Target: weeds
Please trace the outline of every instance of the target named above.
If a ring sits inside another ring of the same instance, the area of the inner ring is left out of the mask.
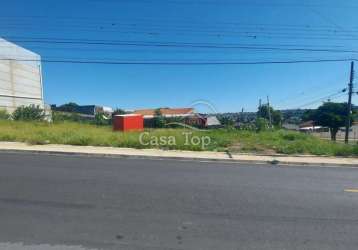
[[[155,148],[200,151],[204,149],[199,145],[186,144],[183,132],[188,131],[183,129],[149,129],[145,131],[151,136],[159,137],[162,136],[174,136],[176,140],[176,144],[163,146],[157,145],[145,145],[141,144],[139,138],[140,132],[123,133],[119,132],[113,132],[111,126],[97,126],[89,124],[65,121],[60,123],[32,122],[18,121],[0,120],[0,141],[16,141],[34,144],[56,144],[104,146],[138,148]],[[216,151],[245,152],[255,152],[262,153],[273,152],[285,154],[307,154],[320,155],[343,156],[358,156],[358,145],[347,145],[324,140],[305,134],[281,130],[256,132],[250,131],[219,129],[205,131],[191,131],[193,136],[210,136],[211,142],[204,150]]]

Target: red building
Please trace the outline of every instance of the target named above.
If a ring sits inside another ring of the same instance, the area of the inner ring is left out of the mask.
[[[115,115],[113,118],[113,130],[116,131],[121,131],[125,132],[132,131],[143,131],[144,126],[144,122],[143,115],[135,114],[127,114],[125,115]]]

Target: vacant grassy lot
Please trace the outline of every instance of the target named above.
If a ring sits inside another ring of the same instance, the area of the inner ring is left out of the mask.
[[[141,144],[139,138],[141,134],[137,132],[127,133],[113,132],[110,126],[105,126],[99,127],[92,125],[69,122],[50,124],[46,123],[26,122],[20,122],[0,120],[0,141],[13,141],[26,142],[32,144],[58,144],[81,145],[145,148],[160,148],[169,149],[192,150],[198,151],[202,150],[221,151],[229,150],[233,152],[249,152],[270,153],[299,154],[331,155],[342,156],[358,156],[358,145],[346,145],[323,140],[307,135],[299,133],[280,130],[256,133],[249,131],[230,130],[220,129],[201,132],[182,129],[164,129],[146,130],[147,134],[143,138],[145,144]],[[210,137],[210,143],[204,147],[200,144],[186,143],[188,138],[190,141],[194,136],[205,137]],[[165,139],[171,136],[175,138],[175,144],[169,143],[160,143],[159,139],[162,135]],[[183,135],[184,132],[192,132],[187,136]],[[154,144],[158,138],[158,144]]]

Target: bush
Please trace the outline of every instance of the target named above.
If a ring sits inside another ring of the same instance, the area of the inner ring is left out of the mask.
[[[104,113],[98,113],[95,115],[94,124],[98,126],[109,125],[111,123],[111,119],[106,118]]]
[[[161,112],[161,109],[159,108],[155,110],[155,115],[153,119],[153,122],[154,128],[163,128],[165,125],[165,121],[164,117]]]
[[[34,121],[43,121],[45,117],[45,113],[43,109],[42,110],[39,106],[31,105],[29,106],[23,106],[19,107],[13,112],[12,117],[13,120]]]
[[[119,108],[117,108],[113,111],[112,116],[117,115],[122,115],[128,113],[124,110]]]
[[[57,111],[52,111],[52,121],[55,123],[61,122],[68,121],[80,122],[81,121],[81,117],[76,113],[69,113]]]
[[[258,132],[263,131],[264,131],[268,130],[269,126],[269,125],[268,121],[264,118],[257,118],[256,123],[256,129]]]
[[[6,120],[10,118],[10,116],[6,110],[0,109],[0,119],[2,120]]]

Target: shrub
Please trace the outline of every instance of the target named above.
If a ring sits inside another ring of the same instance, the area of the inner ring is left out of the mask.
[[[43,109],[42,110],[39,106],[31,105],[29,106],[23,106],[19,107],[13,112],[12,116],[13,120],[33,121],[43,121],[45,117],[45,113]]]
[[[75,113],[69,113],[56,111],[52,111],[52,121],[55,123],[67,121],[81,122],[81,118],[79,114]]]
[[[10,116],[6,110],[0,109],[0,119],[2,120],[6,120],[10,118]]]
[[[165,125],[165,121],[164,117],[161,112],[161,109],[159,108],[155,110],[155,115],[153,119],[153,124],[155,128],[163,128]]]
[[[113,111],[112,115],[114,116],[115,115],[122,115],[128,113],[124,110],[119,108],[117,108]]]
[[[98,113],[95,115],[94,124],[98,126],[109,125],[111,121],[111,119],[107,118],[106,118],[104,113]]]
[[[264,118],[257,118],[256,123],[256,129],[258,132],[262,131],[266,131],[269,127],[268,121]]]

